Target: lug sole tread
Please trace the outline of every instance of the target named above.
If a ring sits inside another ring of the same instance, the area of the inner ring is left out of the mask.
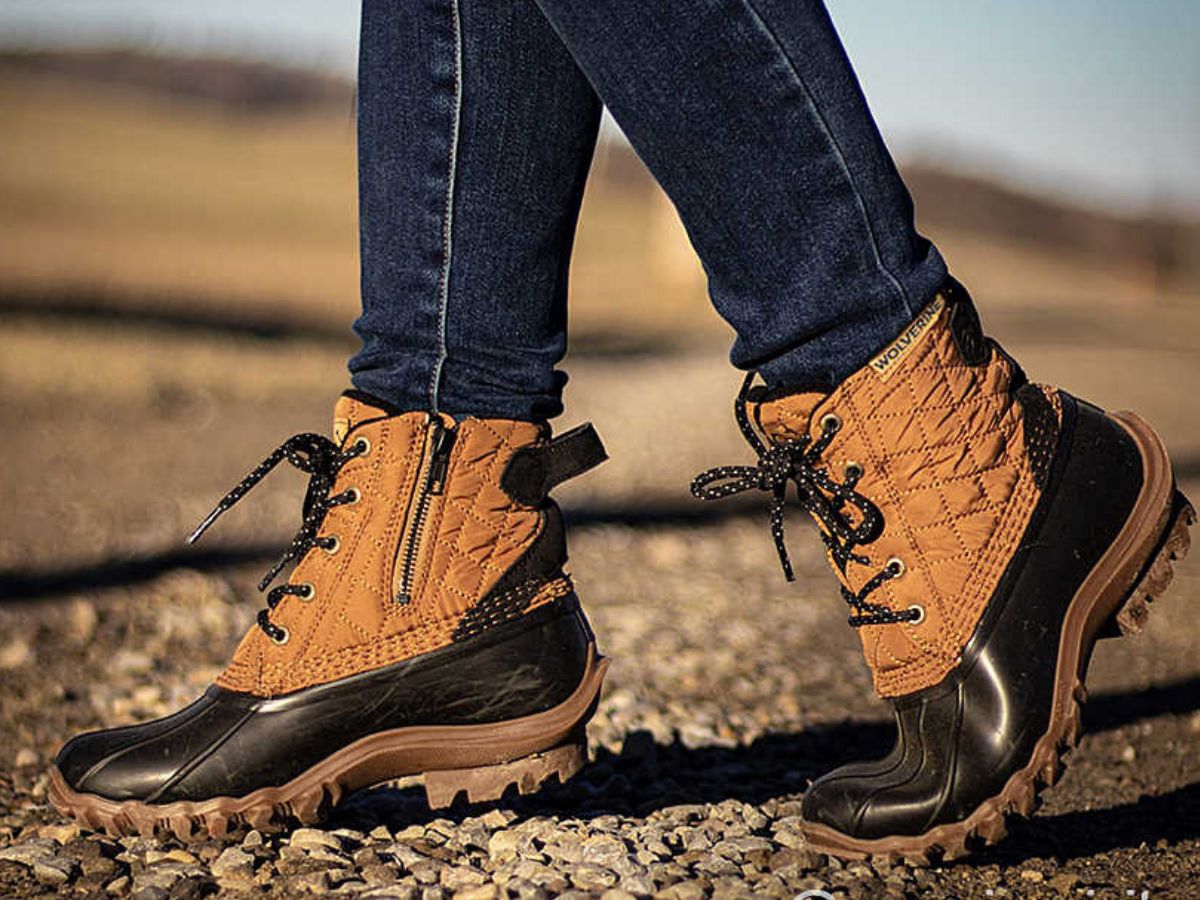
[[[147,836],[172,834],[184,842],[209,838],[220,840],[242,827],[271,832],[321,822],[348,792],[335,778],[292,794],[281,791],[276,797],[245,805],[242,798],[217,798],[199,803],[177,802],[160,807],[135,800],[99,804],[89,795],[74,792],[56,770],[51,770],[50,799],[55,807],[90,829],[116,836],[137,834]],[[543,752],[489,766],[450,770],[436,770],[423,773],[425,794],[431,810],[449,807],[462,798],[472,804],[497,801],[512,790],[522,796],[535,793],[552,782],[565,783],[582,769],[587,762],[586,742],[580,738]]]
[[[450,806],[462,797],[471,803],[495,802],[511,790],[522,796],[536,792],[553,780],[563,783],[580,771],[587,762],[585,728],[596,708],[608,663],[593,647],[582,681],[572,696],[555,708],[526,717],[482,726],[448,726],[443,733],[426,726],[375,734],[341,750],[281,787],[264,787],[242,797],[219,796],[200,800],[157,804],[134,800],[119,801],[72,789],[57,767],[51,767],[48,799],[58,811],[77,820],[86,828],[114,835],[174,835],[181,840],[220,839],[244,826],[266,831],[319,823],[346,796],[360,789],[412,775],[423,775],[426,795],[431,810]],[[456,768],[445,765],[446,754],[429,748],[457,745],[471,749],[470,760],[480,764]],[[414,735],[423,759],[440,761],[410,767],[390,754],[413,749],[405,744]]]

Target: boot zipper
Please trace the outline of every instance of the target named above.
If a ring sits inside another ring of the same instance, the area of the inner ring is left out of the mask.
[[[418,491],[401,548],[401,574],[396,600],[403,605],[411,603],[415,570],[432,498],[443,493],[448,470],[450,454],[457,434],[453,427],[447,427],[440,418],[434,417],[429,423],[425,446],[425,469],[423,479],[419,479]]]

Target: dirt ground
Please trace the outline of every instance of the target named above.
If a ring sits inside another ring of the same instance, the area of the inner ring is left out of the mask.
[[[808,850],[795,827],[806,781],[844,760],[884,753],[892,736],[885,709],[870,693],[868,676],[813,534],[797,513],[788,521],[798,583],[782,581],[761,507],[700,505],[686,494],[686,483],[702,467],[749,460],[728,412],[737,381],[717,345],[668,356],[580,356],[569,361],[568,411],[561,426],[592,418],[609,446],[612,461],[562,494],[571,518],[572,573],[613,668],[592,730],[594,761],[577,780],[542,797],[433,815],[411,783],[357,795],[321,829],[185,846],[171,840],[108,840],[80,833],[45,805],[47,766],[61,742],[78,730],[160,716],[193,698],[217,672],[261,603],[252,583],[295,529],[302,481],[294,475],[272,475],[194,551],[182,550],[182,537],[221,494],[283,438],[297,431],[325,429],[333,399],[344,384],[345,345],[335,340],[249,337],[175,325],[6,315],[0,328],[0,435],[0,895],[174,898],[332,893],[371,897],[512,896],[794,896],[811,889],[848,897],[1196,897],[1200,883],[1200,565],[1185,562],[1142,636],[1103,643],[1094,660],[1085,738],[1041,810],[1000,846],[963,863],[934,867],[844,865]],[[1184,489],[1200,496],[1200,358],[1189,346],[1190,309],[1119,313],[997,311],[993,327],[1033,373],[1108,406],[1137,408],[1160,427],[1174,454]]]

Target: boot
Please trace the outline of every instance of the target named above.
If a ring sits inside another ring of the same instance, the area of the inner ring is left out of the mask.
[[[1132,412],[1107,413],[1062,391],[1029,382],[1014,361],[983,333],[969,296],[952,280],[895,341],[833,391],[772,396],[746,382],[736,408],[743,431],[761,457],[758,466],[716,469],[698,477],[692,491],[706,500],[753,488],[771,493],[772,528],[785,572],[792,577],[781,534],[787,484],[816,523],[880,695],[891,702],[898,731],[895,746],[883,760],[847,764],[814,781],[802,801],[804,828],[812,847],[846,858],[954,858],[1004,837],[1006,813],[1031,814],[1041,789],[1056,782],[1062,770],[1062,754],[1077,742],[1087,665],[1098,635],[1139,631],[1149,607],[1171,580],[1171,561],[1185,553],[1194,512],[1175,487],[1170,463],[1158,435]]]
[[[365,394],[349,391],[336,405],[333,441],[316,433],[292,436],[226,496],[193,535],[194,539],[283,459],[310,475],[302,526],[286,553],[259,584],[263,591],[294,561],[288,581],[270,589],[265,608],[216,682],[192,705],[162,720],[81,735],[63,746],[51,771],[50,799],[59,811],[111,833],[172,831],[183,840],[205,832],[218,838],[236,823],[262,827],[316,820],[345,794],[389,779],[423,773],[430,806],[447,806],[461,795],[473,802],[497,799],[511,785],[528,794],[553,776],[563,781],[581,768],[586,758],[584,726],[593,713],[606,668],[567,575],[563,521],[549,489],[603,461],[605,452],[590,424],[550,440],[547,428],[526,422],[400,412]]]

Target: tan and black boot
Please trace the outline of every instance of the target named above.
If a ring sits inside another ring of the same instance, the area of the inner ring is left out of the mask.
[[[110,832],[169,830],[184,838],[207,832],[218,837],[232,826],[313,821],[348,792],[397,777],[423,773],[430,806],[496,799],[511,785],[528,794],[550,778],[567,779],[585,763],[584,728],[596,705],[605,668],[564,567],[566,552],[561,513],[547,495],[553,486],[603,461],[604,450],[590,424],[551,439],[547,428],[525,422],[401,413],[363,394],[349,392],[337,402],[333,439],[305,433],[289,439],[220,502],[196,536],[282,460],[310,475],[302,525],[287,553],[259,586],[264,590],[289,562],[296,563],[286,583],[271,589],[265,608],[214,685],[187,708],[160,721],[80,735],[63,746],[51,774],[50,798],[58,810]]]
[[[789,484],[816,522],[863,646],[878,694],[891,701],[899,734],[893,750],[882,760],[845,765],[813,782],[803,801],[804,828],[813,847],[844,857],[952,858],[1004,837],[1006,813],[1030,814],[1040,789],[1058,780],[1062,755],[1078,738],[1087,664],[1098,636],[1139,630],[1149,607],[1171,579],[1171,561],[1184,553],[1194,512],[1175,487],[1170,462],[1156,433],[1132,412],[1107,413],[1059,390],[1027,382],[1016,362],[983,333],[967,292],[952,280],[895,341],[832,392],[771,396],[747,383],[738,402],[739,422],[761,458],[758,466],[718,468],[697,478],[692,491],[707,500],[754,487],[772,493],[772,525],[786,572],[789,568],[782,540],[782,509]]]

